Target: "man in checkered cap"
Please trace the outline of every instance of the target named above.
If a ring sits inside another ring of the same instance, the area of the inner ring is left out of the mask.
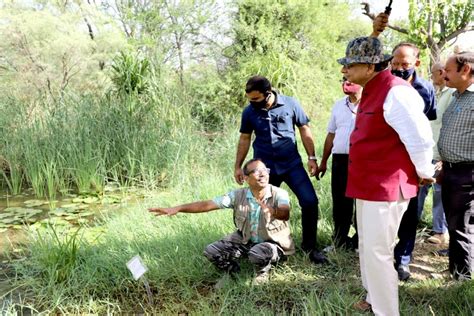
[[[348,180],[346,196],[356,199],[360,266],[363,285],[367,292],[366,298],[353,306],[358,309],[371,310],[377,315],[399,315],[398,288],[398,277],[393,264],[393,254],[396,236],[402,217],[407,208],[409,199],[416,196],[419,184],[433,183],[434,168],[431,163],[433,142],[431,129],[427,118],[423,113],[424,102],[415,89],[402,79],[394,76],[387,68],[391,56],[383,54],[381,41],[373,37],[359,37],[349,42],[345,57],[337,60],[343,66],[341,71],[348,80],[364,87],[353,132],[350,139]]]

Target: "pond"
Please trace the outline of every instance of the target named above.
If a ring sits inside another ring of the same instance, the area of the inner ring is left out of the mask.
[[[74,194],[70,193],[59,196],[54,200],[43,199],[35,197],[31,189],[26,191],[21,194],[12,196],[5,192],[0,192],[0,259],[3,258],[6,251],[16,250],[14,246],[25,239],[26,228],[36,228],[42,226],[52,225],[59,226],[75,226],[88,225],[101,215],[111,212],[117,212],[143,199],[144,195],[139,189],[131,188],[126,189],[111,185],[106,187],[103,193],[99,194]]]

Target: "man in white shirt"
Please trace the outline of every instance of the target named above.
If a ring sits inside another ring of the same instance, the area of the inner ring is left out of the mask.
[[[343,78],[342,90],[347,96],[335,102],[327,129],[328,132],[325,140],[322,159],[316,175],[317,179],[324,176],[327,169],[327,162],[332,152],[331,185],[331,189],[333,205],[333,218],[334,228],[333,239],[335,247],[344,247],[348,249],[356,249],[358,246],[358,240],[357,233],[352,236],[352,238],[348,236],[354,213],[354,199],[345,196],[348,173],[349,149],[349,139],[354,127],[357,110],[362,93],[362,86],[352,83]]]
[[[418,196],[418,217],[421,217],[423,209],[424,202],[428,193],[429,188],[432,187],[433,191],[432,216],[433,218],[433,235],[427,239],[428,242],[436,244],[442,244],[446,242],[447,225],[441,197],[441,185],[437,183],[433,183],[432,185],[427,185],[420,188],[420,192]],[[452,100],[455,89],[446,87],[446,83],[444,77],[444,65],[441,63],[435,63],[431,69],[431,78],[433,83],[437,90],[436,94],[437,102],[437,119],[430,122],[433,134],[433,138],[436,143],[438,140],[442,121],[442,117],[444,112]],[[436,145],[433,149],[433,161],[439,169],[441,165],[439,154]],[[446,252],[438,252],[442,254]]]

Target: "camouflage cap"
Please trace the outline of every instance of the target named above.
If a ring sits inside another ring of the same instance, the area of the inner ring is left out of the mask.
[[[372,37],[359,37],[350,41],[346,49],[346,57],[337,60],[339,64],[346,65],[357,63],[375,64],[391,60],[392,56],[387,54],[383,54],[383,49],[382,44],[378,38]]]

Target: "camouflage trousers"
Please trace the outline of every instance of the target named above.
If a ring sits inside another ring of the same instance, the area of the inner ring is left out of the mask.
[[[231,273],[237,273],[240,269],[239,265],[237,261],[239,258],[248,257],[249,261],[254,265],[259,273],[268,272],[271,268],[272,263],[275,263],[284,257],[283,253],[279,246],[274,243],[269,242],[257,243],[259,244],[252,243],[244,244],[227,240],[219,240],[207,246],[204,251],[204,255],[219,269]]]

